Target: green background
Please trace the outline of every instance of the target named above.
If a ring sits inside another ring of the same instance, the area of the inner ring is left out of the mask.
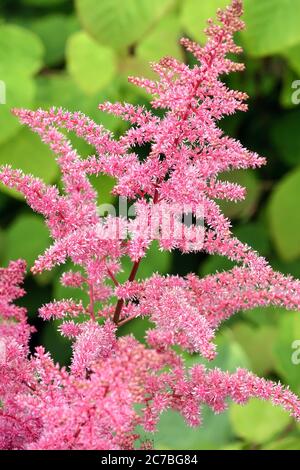
[[[179,46],[178,39],[183,35],[202,41],[206,17],[213,16],[217,7],[227,5],[226,0],[0,0],[0,79],[6,84],[6,104],[0,104],[0,161],[42,177],[49,183],[58,181],[59,172],[50,151],[29,130],[22,128],[10,113],[12,107],[46,108],[53,105],[83,111],[119,135],[125,128],[125,123],[97,111],[97,104],[105,100],[124,100],[134,103],[147,103],[148,97],[126,81],[128,75],[152,76],[147,63],[164,55],[174,55],[192,64],[192,59]],[[300,91],[300,10],[300,0],[245,0],[246,31],[237,38],[245,49],[246,72],[226,79],[231,87],[245,91],[250,95],[249,112],[225,119],[221,124],[227,134],[237,137],[249,148],[267,157],[269,165],[258,171],[233,172],[229,178],[246,186],[249,192],[246,201],[238,204],[222,204],[225,213],[233,219],[233,231],[242,241],[247,242],[268,258],[275,269],[300,277]],[[156,449],[300,449],[300,428],[283,412],[267,404],[252,400],[245,408],[231,405],[225,415],[215,416],[205,408],[203,415],[203,428],[189,429],[177,414],[170,412],[163,414],[154,443]],[[241,313],[227,323],[217,336],[219,355],[213,364],[232,371],[239,367],[248,367],[259,375],[281,381],[300,394],[300,365],[292,365],[293,341],[300,339],[300,317],[298,312],[290,313],[276,307]],[[19,257],[25,258],[30,266],[34,260],[49,244],[48,232],[39,216],[33,214],[18,195],[0,187],[0,256],[2,264]],[[60,363],[68,363],[70,356],[70,344],[58,335],[52,323],[44,323],[36,317],[37,308],[47,301],[75,294],[59,285],[60,269],[34,278],[29,273],[26,280],[27,296],[22,301],[29,309],[30,319],[41,331],[34,336],[32,347],[42,341]],[[192,271],[203,275],[232,267],[227,260],[216,256],[170,254],[160,254],[154,245],[139,271],[140,276],[149,276],[154,271],[177,273],[183,275]],[[99,202],[110,202],[111,179],[101,177],[92,181],[100,189]],[[141,340],[147,325],[143,321],[123,328],[123,334],[132,331]],[[84,143],[73,140],[83,155],[91,151]],[[191,364],[200,360],[195,357],[188,357]]]

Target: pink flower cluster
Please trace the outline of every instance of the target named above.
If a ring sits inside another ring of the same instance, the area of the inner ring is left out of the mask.
[[[54,244],[35,261],[32,272],[39,273],[71,260],[78,270],[65,272],[61,279],[62,285],[84,290],[90,296],[88,305],[67,298],[40,307],[39,314],[44,320],[60,320],[59,332],[73,340],[72,364],[68,369],[55,365],[49,354],[40,346],[33,355],[29,354],[29,340],[32,329],[27,322],[25,310],[12,303],[24,293],[21,287],[25,267],[23,261],[15,261],[0,271],[0,340],[5,346],[5,355],[0,365],[0,449],[133,449],[138,441],[137,425],[142,425],[147,431],[154,431],[161,413],[169,408],[179,411],[191,426],[201,425],[201,405],[206,404],[218,413],[225,409],[228,397],[241,405],[254,396],[281,406],[300,421],[300,400],[287,389],[241,369],[233,373],[196,366],[187,369],[180,353],[175,353],[174,346],[211,360],[216,356],[215,334],[221,323],[237,312],[258,306],[279,305],[292,309],[300,309],[300,282],[273,271],[267,261],[232,235],[230,222],[222,213],[215,199],[241,200],[245,197],[245,188],[218,179],[219,174],[227,170],[259,167],[265,163],[264,159],[244,148],[241,143],[224,135],[217,124],[222,117],[246,109],[244,93],[228,89],[221,80],[222,75],[243,69],[243,65],[232,61],[227,55],[242,52],[233,41],[234,33],[243,29],[241,0],[233,0],[231,6],[218,13],[218,23],[209,21],[207,31],[208,40],[204,48],[184,38],[181,43],[199,61],[192,68],[172,58],[165,58],[151,66],[158,76],[157,81],[135,78],[129,80],[153,95],[151,110],[126,104],[103,103],[99,108],[129,121],[132,126],[118,139],[81,113],[71,113],[61,109],[29,111],[15,109],[15,114],[47,143],[56,155],[62,177],[62,191],[8,166],[0,168],[0,181],[23,194],[31,208],[45,217]],[[161,250],[202,251],[226,256],[239,264],[231,270],[200,279],[192,273],[184,278],[155,274],[147,280],[137,280],[138,268],[154,239],[158,240]],[[90,175],[103,173],[113,176],[116,182],[113,193],[131,199],[135,205],[136,218],[128,220],[121,216],[100,217],[97,210],[97,195],[89,180]],[[139,317],[147,317],[153,325],[146,334],[147,346],[141,344],[131,336],[116,337],[119,326]],[[174,225],[182,230],[165,238],[158,229],[152,233],[144,223],[153,216],[153,208],[171,213]],[[74,133],[95,148],[95,154],[82,159],[60,129]],[[192,225],[185,229],[180,208],[187,205],[194,214],[201,207],[205,228]],[[132,269],[126,282],[118,281],[124,255],[132,259]],[[135,149],[148,144],[149,155],[142,161]]]

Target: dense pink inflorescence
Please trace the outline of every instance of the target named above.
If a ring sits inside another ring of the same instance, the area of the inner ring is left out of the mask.
[[[232,5],[218,14],[218,23],[209,22],[207,32],[208,40],[204,48],[185,38],[181,43],[199,62],[192,68],[172,58],[165,58],[151,66],[158,76],[158,81],[131,77],[131,82],[151,93],[153,111],[125,103],[104,103],[99,108],[129,121],[131,127],[118,139],[81,113],[71,113],[61,109],[14,111],[22,123],[31,127],[54,152],[61,170],[63,191],[8,166],[1,168],[0,182],[22,193],[30,206],[45,217],[53,242],[52,246],[37,259],[32,269],[33,273],[39,273],[71,260],[77,270],[64,272],[60,280],[64,286],[83,290],[88,295],[89,303],[67,299],[55,301],[40,307],[39,314],[44,320],[60,320],[59,332],[73,341],[71,366],[67,369],[55,365],[49,354],[40,346],[32,356],[28,348],[30,333],[34,330],[27,324],[26,310],[12,303],[25,292],[20,288],[25,268],[23,261],[12,262],[0,272],[0,449],[133,449],[139,438],[136,429],[141,424],[147,431],[154,431],[161,413],[169,408],[179,411],[191,426],[201,425],[201,405],[209,405],[217,414],[227,408],[227,398],[241,404],[253,397],[269,400],[300,420],[300,400],[287,389],[239,368],[234,374],[198,365],[188,368],[174,346],[211,360],[216,356],[215,334],[221,323],[237,312],[258,306],[279,305],[292,309],[300,309],[300,282],[273,271],[267,261],[232,235],[230,222],[222,213],[215,199],[239,200],[245,197],[244,187],[218,179],[219,174],[227,170],[259,167],[265,163],[264,159],[244,148],[241,143],[224,135],[216,124],[222,117],[246,109],[244,93],[227,89],[220,76],[243,69],[243,65],[229,59],[228,54],[242,52],[233,41],[233,34],[243,28],[241,0],[233,0]],[[202,251],[224,255],[239,264],[231,270],[199,279],[194,273],[184,277],[154,275],[145,281],[137,278],[139,265],[154,239],[163,250]],[[131,199],[135,205],[135,218],[109,215],[101,218],[97,206],[97,195],[89,180],[89,175],[106,173],[116,179],[113,194]],[[147,331],[145,346],[130,336],[117,338],[117,328],[137,317],[147,317],[153,326]],[[59,128],[76,134],[95,148],[95,155],[82,159]],[[128,280],[121,284],[119,275],[124,255],[133,262]],[[205,224],[185,224],[183,218],[187,212],[199,216]],[[146,144],[151,148],[146,158],[141,160],[135,149]],[[142,447],[149,447],[149,442],[143,442]]]

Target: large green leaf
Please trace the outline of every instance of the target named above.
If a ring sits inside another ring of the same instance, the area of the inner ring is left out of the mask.
[[[6,248],[5,257],[5,263],[12,259],[16,259],[20,258],[25,259],[29,267],[31,267],[38,256],[43,253],[50,243],[49,232],[42,219],[36,215],[24,214],[18,217],[7,230]]]
[[[264,256],[268,255],[271,249],[269,240],[267,227],[261,223],[255,222],[243,224],[233,228],[233,234],[242,242],[247,244]]]
[[[98,204],[101,215],[107,210],[107,204],[113,204],[115,197],[110,193],[115,185],[115,180],[111,177],[107,175],[101,175],[97,176],[93,175],[90,179],[92,183],[98,194]],[[102,214],[101,212],[102,209]]]
[[[44,51],[43,46],[38,36],[26,29],[16,25],[0,24],[0,79],[2,79],[2,74],[19,75],[27,77],[32,75],[39,71],[43,63],[43,55]],[[22,90],[22,81],[20,81],[20,87]]]
[[[148,63],[158,60],[164,56],[171,56],[179,59],[183,59],[182,49],[179,43],[180,35],[181,36],[179,18],[174,14],[164,17],[156,26],[144,39],[137,47],[136,55]]]
[[[277,150],[279,155],[283,161],[289,165],[294,166],[300,164],[300,136],[299,132],[300,118],[300,110],[296,110],[285,114],[282,113],[275,121],[271,129],[271,135],[272,141]]]
[[[260,329],[262,329],[262,337],[265,333],[267,336],[267,332],[264,333],[264,327],[275,327],[275,329],[278,327],[277,324],[280,317],[286,313],[286,309],[281,307],[270,306],[268,307],[258,307],[248,310],[242,311],[242,318],[246,320],[247,322],[255,327],[260,327],[256,330],[258,333],[258,337],[260,334]],[[254,335],[249,342],[255,341]],[[269,346],[266,346],[268,351],[270,352]],[[258,362],[261,359],[257,358]],[[263,347],[263,344],[260,345]]]
[[[283,51],[282,55],[287,59],[292,69],[299,75],[300,71],[300,45],[296,43],[296,45]]]
[[[270,232],[278,252],[282,259],[286,261],[291,261],[300,256],[300,214],[299,207],[300,197],[299,193],[300,181],[300,169],[298,168],[283,179],[277,186],[273,192],[269,204],[269,212]]]
[[[171,56],[180,60],[184,59],[183,54],[183,50],[179,42],[181,36],[180,23],[177,15],[172,13],[161,20],[151,30],[137,45],[132,54],[123,55],[119,63],[119,71],[127,82],[128,76],[142,76],[151,79],[157,79],[156,74],[150,66],[150,62],[159,61],[162,57]],[[149,98],[149,94],[144,90],[140,89],[139,94]],[[136,101],[137,93],[135,93],[134,101]]]
[[[58,174],[58,167],[55,161],[54,155],[48,147],[40,140],[39,136],[35,134],[25,127],[16,137],[8,141],[0,147],[0,165],[9,164],[15,169],[22,169],[25,173],[29,173],[41,178],[47,183],[53,182],[56,178]],[[1,184],[0,189],[18,198],[23,198],[16,191],[10,190]]]
[[[59,107],[63,107],[71,111],[80,110],[84,98],[84,94],[78,87],[72,78],[68,74],[64,73],[57,73],[49,75],[41,76],[37,78],[37,86],[36,107],[48,108],[52,106]],[[95,108],[97,102],[95,100]]]
[[[246,188],[246,196],[245,200],[240,201],[236,202],[228,202],[223,200],[219,202],[220,207],[227,217],[232,218],[248,219],[255,211],[261,192],[261,188],[260,183],[257,178],[254,172],[250,170],[236,170],[229,172],[223,173],[220,179],[231,182],[237,183]]]
[[[120,126],[120,120],[107,113],[100,112],[98,108],[98,104],[106,100],[116,101],[119,97],[119,91],[116,83],[111,84],[107,89],[88,96],[81,90],[70,76],[64,73],[58,73],[53,75],[38,77],[37,82],[37,92],[36,107],[48,108],[52,106],[63,107],[71,111],[82,111],[97,122],[101,123],[106,128],[116,131]]]
[[[34,83],[31,77],[40,69],[42,65],[43,47],[42,43],[36,35],[26,29],[15,25],[1,24],[0,27],[0,109],[0,144],[9,139],[17,133],[20,128],[18,122],[11,114],[10,110],[14,107],[30,107],[33,102],[35,90]]]
[[[300,448],[300,437],[296,435],[292,435],[284,438],[274,442],[269,443],[269,444],[264,446],[263,450],[299,450]]]
[[[150,322],[148,318],[138,318],[129,322],[122,326],[118,329],[118,335],[123,336],[125,336],[131,334],[139,341],[142,343],[146,343],[146,332],[147,332],[149,328],[153,328],[153,324]]]
[[[300,264],[298,260],[295,260],[291,262],[283,262],[282,260],[276,259],[272,261],[272,268],[283,273],[287,275],[291,275],[296,278],[300,278]]]
[[[201,41],[203,43],[206,37],[203,31],[207,26],[207,20],[210,18],[216,18],[216,13],[218,8],[225,8],[230,2],[227,0],[186,0],[182,2],[181,20],[184,30],[194,38]]]
[[[227,258],[227,257],[216,255],[211,255],[206,258],[201,264],[199,270],[199,274],[201,277],[207,275],[211,274],[215,274],[217,272],[221,272],[226,270],[226,271],[234,267],[235,263]]]
[[[243,406],[232,404],[230,408],[230,417],[233,428],[238,437],[240,437],[251,443],[258,444],[263,444],[285,429],[291,421],[288,413],[279,408],[275,407],[270,403],[261,401],[257,399],[251,399],[247,405]]]
[[[146,256],[142,261],[139,267],[137,274],[137,279],[144,279],[150,277],[153,273],[157,272],[161,274],[166,274],[170,270],[172,258],[172,253],[165,251],[159,251],[158,245],[156,241],[154,241],[147,252]],[[131,269],[133,264],[129,257],[124,257],[122,265],[124,271],[118,275],[118,279],[121,283],[128,279]]]
[[[300,364],[297,363],[299,355],[297,351],[299,348],[295,342],[300,340],[300,312],[284,312],[279,320],[278,331],[278,336],[274,346],[274,352],[276,360],[275,365],[276,370],[282,379],[283,379],[298,393],[300,389]]]
[[[35,85],[32,78],[8,73],[2,73],[0,76],[0,103],[5,102],[0,105],[0,145],[13,137],[20,131],[21,127],[16,117],[11,114],[11,109],[15,107],[31,107],[34,101]],[[2,92],[4,95],[2,98]]]
[[[84,32],[77,32],[68,39],[66,54],[67,54],[67,66],[70,73],[80,88],[87,94],[93,94],[107,86],[113,78],[116,70],[116,62],[113,50],[105,46],[100,45],[93,39]]]
[[[244,322],[240,322],[233,326],[233,333],[234,337],[247,354],[251,365],[251,370],[259,375],[267,374],[274,370],[275,360],[275,356],[273,351],[275,342],[277,335],[277,329],[268,325],[263,325],[258,328],[254,328]]]
[[[226,445],[227,446],[222,446],[219,450],[231,451],[236,450],[244,450],[245,444],[243,442],[239,441],[235,442],[232,442]]]
[[[76,4],[80,21],[85,30],[102,44],[118,49],[122,49],[134,44],[150,30],[152,26],[159,22],[166,12],[172,7],[174,0],[122,0],[121,2],[118,0],[76,0]]]
[[[253,55],[258,56],[264,56],[269,55],[283,51],[288,47],[297,44],[300,40],[299,18],[300,12],[300,0],[244,0],[245,10],[244,19],[246,23],[246,29],[243,35],[247,51]]]
[[[197,354],[190,355],[185,353],[184,354],[186,366],[189,367],[199,363],[203,364],[208,368],[219,368],[226,371],[235,372],[237,368],[250,368],[250,361],[244,349],[236,340],[230,330],[227,329],[216,336],[217,354],[216,358],[212,361],[207,361]]]
[[[204,407],[202,412],[203,418],[203,423],[201,427],[195,429],[187,425],[182,417],[176,412],[171,410],[163,413],[158,426],[158,432],[154,434],[154,445],[155,449],[165,450],[170,449],[183,449],[187,450],[200,449],[217,449],[222,446],[231,441],[233,437],[227,412],[217,416],[209,408]]]
[[[29,23],[30,29],[39,36],[45,47],[45,63],[49,66],[57,65],[63,63],[65,56],[65,47],[67,39],[74,32],[80,28],[76,17],[72,15],[56,14],[48,14],[48,15],[40,17]]]

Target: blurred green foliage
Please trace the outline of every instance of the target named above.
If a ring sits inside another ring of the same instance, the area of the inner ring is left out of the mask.
[[[21,127],[9,111],[13,107],[36,107],[62,106],[71,110],[81,110],[119,135],[124,129],[124,123],[97,110],[98,103],[105,100],[147,103],[149,99],[144,93],[127,83],[126,76],[138,74],[152,77],[147,63],[164,55],[173,55],[193,64],[192,58],[181,49],[178,40],[184,34],[202,42],[205,20],[228,3],[224,0],[0,0],[0,79],[6,84],[6,104],[0,104],[0,164],[7,163],[41,177],[50,183],[58,180],[59,172],[50,151],[37,137]],[[249,191],[246,201],[238,204],[221,204],[225,213],[233,219],[233,231],[241,240],[250,244],[268,258],[275,268],[300,277],[300,132],[299,84],[300,64],[300,0],[245,0],[245,18],[248,28],[237,38],[245,49],[246,73],[226,78],[229,85],[250,94],[249,114],[239,114],[222,121],[223,131],[238,138],[247,146],[268,158],[268,165],[257,172],[239,171],[223,177],[245,185]],[[215,417],[207,408],[203,413],[203,427],[197,430],[187,428],[182,419],[174,412],[164,413],[154,440],[157,449],[300,449],[300,430],[284,413],[268,404],[254,400],[244,407],[231,406],[224,415]],[[287,313],[283,309],[269,308],[242,313],[229,321],[218,335],[219,358],[212,364],[230,370],[247,366],[257,373],[288,384],[300,394],[300,367],[291,363],[293,341],[300,338],[300,317],[298,313]],[[49,243],[48,233],[38,216],[33,215],[16,193],[0,187],[0,256],[3,264],[11,258],[24,257],[30,265]],[[22,303],[28,307],[31,321],[40,327],[40,336],[35,335],[33,345],[42,340],[58,361],[67,362],[70,357],[70,344],[59,337],[53,324],[43,324],[36,316],[37,307],[52,298],[78,294],[59,286],[60,269],[33,279],[29,274],[25,286],[29,293]],[[160,253],[155,245],[140,268],[139,277],[150,276],[154,271],[184,274],[192,271],[202,275],[230,268],[232,264],[222,257]],[[111,202],[112,181],[107,176],[92,180],[99,191],[99,202]],[[147,321],[137,321],[124,327],[121,334],[132,332],[141,340],[148,325]],[[74,144],[85,156],[92,150],[74,137]],[[124,260],[124,279],[129,269],[128,260]],[[195,356],[187,358],[187,364],[201,360]]]

